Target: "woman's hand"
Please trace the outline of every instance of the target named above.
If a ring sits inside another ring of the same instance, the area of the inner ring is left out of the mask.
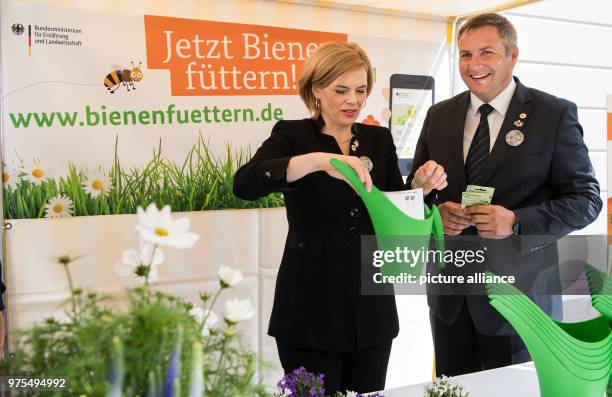
[[[370,174],[367,168],[365,168],[360,159],[354,156],[350,156],[325,153],[317,153],[322,155],[320,161],[322,161],[321,166],[322,170],[332,177],[346,181],[351,187],[353,187],[337,169],[330,164],[330,161],[333,157],[346,163],[355,170],[361,182],[365,184],[366,191],[370,193],[372,186],[372,182]]]
[[[368,169],[363,166],[358,157],[321,152],[315,152],[293,157],[290,160],[287,169],[287,182],[292,182],[297,180],[312,172],[324,171],[332,177],[346,181],[352,188],[352,185],[345,179],[343,175],[330,164],[330,160],[333,158],[343,161],[355,170],[359,178],[365,185],[366,191],[370,193],[372,186],[372,181]]]
[[[448,185],[447,180],[447,175],[445,172],[443,167],[431,159],[417,169],[412,181],[412,189],[422,188],[424,196],[428,195],[432,190],[442,190]]]

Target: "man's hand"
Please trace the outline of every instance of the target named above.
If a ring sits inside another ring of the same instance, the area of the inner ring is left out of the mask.
[[[442,190],[448,185],[447,180],[447,176],[443,167],[431,159],[417,169],[414,176],[411,184],[413,189],[422,188],[424,196],[428,195],[433,190]]]
[[[444,233],[448,235],[458,235],[466,228],[472,225],[469,217],[459,203],[448,201],[439,205],[438,207],[442,220],[444,228]]]
[[[465,209],[465,213],[470,216],[471,222],[474,224],[478,231],[479,236],[491,238],[508,236],[513,234],[513,227],[516,221],[516,217],[514,212],[498,205],[474,205]]]

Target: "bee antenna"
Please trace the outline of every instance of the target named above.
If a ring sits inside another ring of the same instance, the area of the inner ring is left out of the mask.
[[[140,60],[139,64],[139,68],[141,66],[142,62]]]
[[[134,69],[134,63],[135,62],[131,61],[132,66]]]

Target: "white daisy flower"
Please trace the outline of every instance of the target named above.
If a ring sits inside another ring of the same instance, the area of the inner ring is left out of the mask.
[[[109,177],[102,172],[96,172],[94,173],[88,174],[83,184],[84,189],[90,196],[94,198],[105,194],[109,191],[111,183]]]
[[[141,245],[140,250],[130,249],[123,252],[121,260],[116,262],[115,269],[120,276],[129,278],[132,280],[144,281],[147,276],[149,281],[156,281],[158,273],[158,267],[164,260],[164,255],[160,248],[156,248],[153,254],[153,244],[146,243]]]
[[[48,175],[47,170],[43,167],[36,161],[24,168],[25,175],[25,179],[36,185],[40,185],[45,179],[48,179]]]
[[[198,323],[202,325],[202,336],[208,336],[210,332],[210,329],[214,327],[218,322],[219,318],[212,310],[204,309],[201,305],[195,304],[189,312],[189,313],[196,321]]]
[[[50,199],[48,203],[45,206],[45,218],[52,218],[71,217],[73,214],[73,204],[72,200],[68,197],[64,195],[59,195]]]
[[[3,185],[4,189],[8,189],[10,187],[15,189],[17,184],[19,180],[19,171],[13,167],[9,166],[4,166],[2,172],[2,177]]]
[[[225,317],[226,321],[232,323],[236,323],[247,320],[253,317],[255,313],[253,308],[249,299],[242,299],[235,298],[225,302],[225,306],[226,312]]]
[[[170,205],[166,205],[159,211],[155,203],[151,203],[147,208],[146,211],[139,207],[137,210],[139,224],[136,227],[140,234],[141,239],[158,245],[174,247],[179,249],[192,247],[199,240],[199,235],[194,233],[188,232],[190,226],[190,222],[188,218],[182,218],[172,221]]]
[[[47,318],[47,321],[53,321],[60,324],[70,324],[71,320],[65,309],[57,309],[51,316]]]
[[[235,270],[227,266],[221,266],[219,270],[219,278],[221,282],[222,287],[233,287],[237,285],[243,279],[243,275],[239,270]]]

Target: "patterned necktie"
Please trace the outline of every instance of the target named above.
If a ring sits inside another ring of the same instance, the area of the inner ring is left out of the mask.
[[[489,154],[490,142],[490,132],[487,117],[494,109],[490,104],[484,104],[480,106],[479,110],[481,118],[471,143],[465,163],[465,168],[466,182],[468,185],[472,184],[477,185],[482,176],[482,171],[483,169]]]

